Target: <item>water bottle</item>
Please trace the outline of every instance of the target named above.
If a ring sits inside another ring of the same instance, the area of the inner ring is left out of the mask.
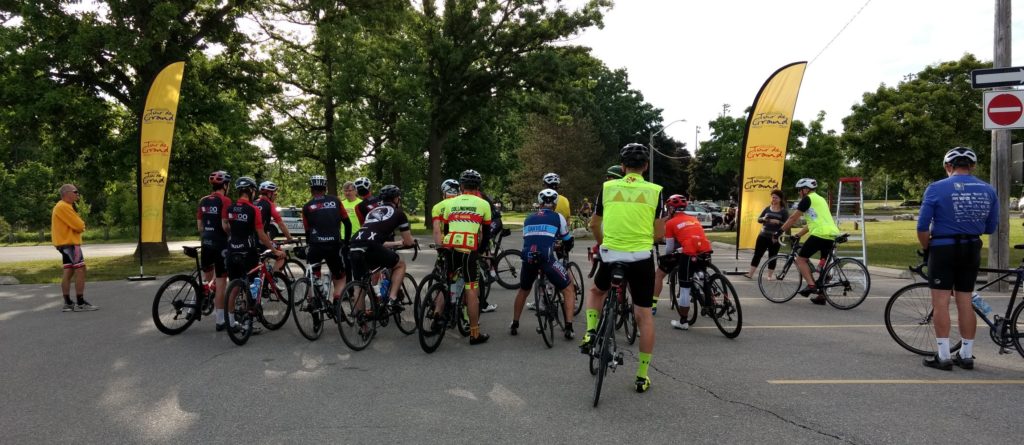
[[[975,291],[972,296],[972,304],[979,310],[983,313],[983,315],[987,318],[992,311],[992,307]]]
[[[390,281],[389,277],[385,276],[380,280],[380,297],[382,301],[387,302],[389,299],[389,291]]]
[[[451,297],[451,303],[455,303],[457,298],[461,293],[465,286],[465,280],[460,277],[456,282],[452,284],[450,289]]]
[[[259,290],[262,283],[261,279],[258,275],[253,281],[250,288],[252,296],[255,299],[258,294],[259,294]]]

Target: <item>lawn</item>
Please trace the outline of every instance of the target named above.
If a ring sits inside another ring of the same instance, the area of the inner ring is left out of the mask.
[[[21,284],[36,284],[59,283],[61,274],[61,261],[57,259],[20,262],[0,264],[4,275],[11,275],[18,279]],[[87,260],[87,281],[99,281],[122,280],[129,276],[138,275],[139,269],[138,260],[131,255],[119,257],[105,257],[91,258]],[[165,275],[186,272],[194,269],[195,265],[194,259],[188,257],[181,253],[172,253],[168,258],[147,261],[145,265],[145,274],[150,275]]]

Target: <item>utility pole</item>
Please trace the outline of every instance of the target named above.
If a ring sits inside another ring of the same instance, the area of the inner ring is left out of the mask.
[[[992,130],[992,138],[990,167],[991,173],[991,183],[995,187],[997,196],[999,200],[1000,216],[997,230],[989,239],[988,268],[1007,269],[1009,266],[1009,210],[1008,206],[1011,176],[1010,171],[1010,130]],[[994,42],[993,68],[1011,67],[1011,0],[995,0]],[[998,290],[1004,291],[1008,288],[1002,281],[998,286]]]

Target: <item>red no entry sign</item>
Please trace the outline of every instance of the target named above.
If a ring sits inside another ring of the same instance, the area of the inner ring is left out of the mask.
[[[989,130],[994,129],[1003,129],[1024,128],[1024,102],[1022,99],[1024,92],[1020,91],[990,91],[984,93],[984,128]]]

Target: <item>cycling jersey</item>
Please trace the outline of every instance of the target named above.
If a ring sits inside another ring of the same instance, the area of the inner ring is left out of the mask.
[[[563,216],[567,220],[571,220],[571,209],[568,198],[560,194],[558,196],[558,201],[555,208],[555,211]]]
[[[283,221],[273,201],[265,196],[262,196],[256,200],[254,204],[259,210],[261,215],[262,221],[266,224],[270,224],[272,221],[277,223],[283,227]]]
[[[363,201],[357,197],[356,199],[350,200],[344,199],[341,201],[348,215],[352,228],[353,233],[361,228],[360,221],[356,213],[356,206]]]
[[[491,221],[491,214],[490,205],[476,192],[467,192],[449,199],[443,209],[442,215],[442,221],[448,225],[448,231],[444,236],[442,244],[446,247],[452,248],[462,252],[472,252],[477,251],[480,245],[487,241],[489,230],[480,230],[487,227]]]
[[[653,243],[654,231],[654,220],[660,217],[662,210],[662,187],[644,180],[642,176],[636,173],[630,173],[621,179],[606,181],[595,205],[596,214],[603,217],[604,242],[602,247],[619,252],[649,252]]]
[[[363,224],[369,212],[375,208],[381,205],[381,201],[378,196],[369,195],[362,197],[362,200],[355,207],[356,211],[356,215],[360,225]]]
[[[263,230],[263,222],[259,211],[247,198],[242,197],[228,208],[228,219],[230,226],[230,235],[228,245],[229,250],[234,251],[249,251],[254,250],[257,246],[258,241],[257,231]]]
[[[699,220],[695,217],[682,212],[677,212],[673,217],[666,222],[665,234],[666,244],[666,250],[673,251],[677,248],[681,248],[682,253],[688,256],[695,256],[699,254],[712,251],[712,247]]]
[[[337,197],[330,195],[320,195],[314,197],[303,206],[302,216],[307,235],[308,244],[319,244],[338,243],[349,238],[351,234],[351,227],[346,210]],[[345,228],[345,238],[341,237],[340,228],[343,224]]]
[[[362,245],[370,243],[382,244],[386,241],[392,241],[394,238],[394,233],[396,229],[403,232],[410,230],[410,225],[407,217],[401,209],[396,207],[388,201],[370,211],[360,229],[354,236],[352,240],[353,246]]]
[[[523,244],[522,255],[524,262],[529,260],[530,252],[540,252],[542,257],[546,259],[554,259],[553,247],[556,241],[564,241],[572,238],[568,231],[567,225],[563,216],[551,209],[543,208],[530,213],[525,219],[523,225]]]
[[[223,230],[222,219],[228,219],[228,208],[232,206],[232,201],[220,191],[216,191],[201,199],[197,208],[196,217],[202,224],[202,228],[201,237],[203,246],[221,246],[227,241],[228,237],[227,233]]]
[[[803,217],[807,224],[809,235],[827,240],[834,240],[840,233],[832,217],[826,200],[815,192],[811,192],[802,199],[797,206],[797,210],[803,212]]]
[[[993,187],[972,175],[954,175],[945,179],[932,183],[926,190],[920,211],[917,227],[918,232],[931,231],[932,239],[930,246],[952,245],[956,243],[956,236],[972,236],[977,237],[983,234],[991,234],[996,230],[999,218],[999,202]]]

